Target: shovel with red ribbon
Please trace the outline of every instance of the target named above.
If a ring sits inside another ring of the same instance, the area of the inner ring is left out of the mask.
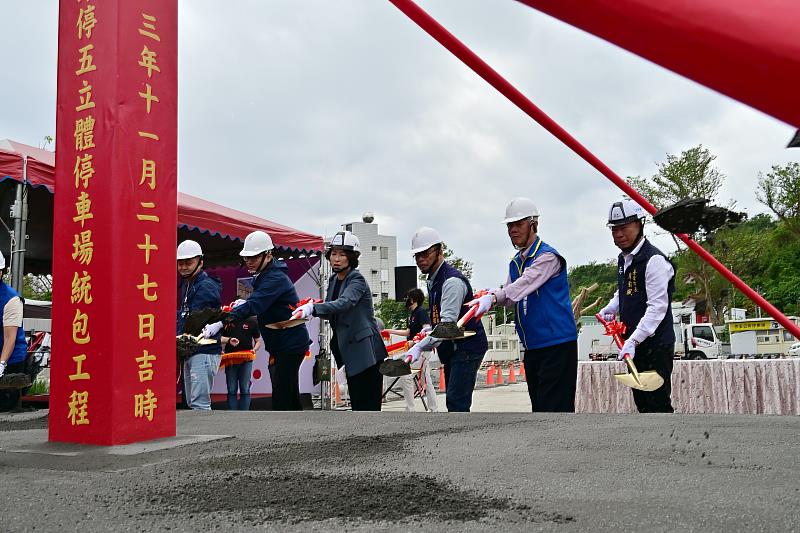
[[[290,319],[269,324],[264,327],[271,329],[284,329],[298,326],[308,321],[308,319],[301,318],[302,313],[300,312],[299,308],[309,303],[321,303],[322,300],[309,297],[301,300],[294,305],[290,305],[288,309],[293,310],[293,312]]]
[[[482,317],[483,313],[478,313],[479,304],[473,304],[468,310],[457,322],[442,322],[437,325],[431,333],[431,336],[440,339],[451,340],[455,340],[474,335],[475,331],[464,331],[464,325],[472,319],[478,320]],[[483,296],[490,294],[488,289],[484,289],[473,293],[473,299],[477,299]]]
[[[614,377],[623,384],[635,389],[645,391],[655,391],[665,384],[663,379],[656,371],[649,371],[639,372],[636,367],[629,353],[624,353],[623,358],[627,365],[630,373],[615,373]],[[618,321],[607,321],[603,319],[602,315],[598,313],[594,316],[605,329],[604,335],[611,336],[619,349],[623,348],[624,342],[622,336],[626,333],[626,328],[625,324]]]

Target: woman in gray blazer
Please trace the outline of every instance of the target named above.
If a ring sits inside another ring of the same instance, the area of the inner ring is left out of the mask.
[[[344,366],[353,411],[380,411],[383,379],[378,369],[381,362],[388,356],[375,320],[371,292],[363,276],[356,269],[360,252],[359,239],[348,230],[334,235],[326,251],[326,257],[329,261],[334,275],[330,277],[325,303],[308,303],[300,308],[303,318],[317,316],[330,321],[333,333],[330,347],[339,368]]]

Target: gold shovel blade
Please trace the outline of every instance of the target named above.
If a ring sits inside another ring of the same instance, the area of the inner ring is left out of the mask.
[[[648,392],[658,390],[664,383],[663,378],[655,371],[638,372],[638,382],[633,373],[617,373],[613,375],[619,382],[631,388]]]
[[[663,379],[656,371],[651,371],[639,372],[636,367],[632,358],[627,353],[624,359],[629,369],[629,373],[620,373],[614,374],[616,379],[625,385],[638,390],[647,391],[655,391],[665,384]]]
[[[296,327],[307,322],[307,319],[291,319],[283,321],[267,324],[264,326],[269,329],[284,329]]]
[[[203,339],[202,334],[197,336],[193,336],[189,334],[176,335],[176,339],[187,338],[192,340],[201,345],[217,344],[218,342],[217,340],[204,338]]]

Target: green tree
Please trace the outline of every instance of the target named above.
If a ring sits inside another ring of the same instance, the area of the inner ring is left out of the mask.
[[[705,198],[712,202],[716,199],[725,177],[713,164],[716,157],[709,150],[699,145],[683,152],[679,157],[668,153],[666,161],[657,164],[658,172],[649,179],[638,176],[627,178],[628,183],[639,192],[650,202],[658,208],[666,207],[686,198]]]
[[[613,261],[602,263],[593,261],[587,264],[575,266],[569,269],[568,276],[570,287],[571,299],[574,299],[582,288],[587,288],[596,283],[600,286],[587,297],[586,306],[600,297],[600,305],[603,306],[611,299],[617,287],[617,264]]]
[[[506,308],[500,305],[497,305],[490,311],[493,315],[493,319],[495,324],[502,324],[513,323],[515,318],[515,308]]]
[[[657,163],[658,172],[650,178],[629,177],[628,182],[656,207],[662,208],[688,198],[704,198],[714,202],[725,179],[724,174],[712,164],[717,157],[701,144],[682,152],[680,156],[668,154],[665,162]],[[709,308],[712,320],[717,324],[723,323],[721,309],[724,305],[725,285],[717,272],[691,252],[681,253],[676,256],[677,273],[678,279],[686,281],[682,286],[683,291],[697,300],[705,302]],[[700,244],[709,250],[714,241],[712,236],[712,240]]]
[[[771,171],[765,174],[759,173],[758,187],[756,193],[757,200],[771,210],[786,226],[795,236],[800,237],[800,163],[792,162],[783,166],[773,165]]]
[[[406,326],[406,321],[409,313],[405,306],[404,301],[400,301],[392,300],[387,298],[375,306],[375,315],[382,320],[387,329],[404,329]]]
[[[38,275],[28,274],[23,277],[23,289],[22,294],[23,298],[30,299],[48,301],[52,301],[52,277],[49,275]]]
[[[765,214],[760,214],[734,228],[721,229],[714,234],[714,238],[700,243],[741,279],[784,312],[790,314],[800,313],[800,241],[790,233],[782,222],[777,222]],[[724,308],[736,307],[745,308],[750,316],[755,315],[755,304],[741,294],[726,280],[690,250],[683,250],[672,256],[677,270],[675,301],[690,298],[706,303],[710,315],[715,323],[722,324]]]

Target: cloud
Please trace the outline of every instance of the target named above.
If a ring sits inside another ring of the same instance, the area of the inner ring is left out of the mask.
[[[179,177],[181,190],[308,231],[331,234],[342,223],[359,219],[363,211],[374,211],[382,233],[398,236],[398,259],[410,265],[410,237],[421,224],[436,227],[457,254],[475,262],[474,285],[481,287],[503,283],[512,251],[502,223],[504,207],[513,196],[531,196],[542,211],[541,234],[573,264],[612,258],[616,253],[604,224],[608,205],[621,195],[614,186],[464,66],[388,2],[302,0],[179,1]],[[718,155],[717,165],[729,177],[720,196],[735,199],[752,213],[762,211],[753,195],[757,173],[794,157],[783,148],[792,133],[791,128],[587,34],[514,2],[422,1],[421,5],[622,176],[654,174],[658,160],[701,143]],[[54,131],[56,9],[51,2],[4,3],[2,19],[17,21],[6,28],[2,40],[24,66],[18,80],[0,85],[4,105],[0,135],[33,144]]]

